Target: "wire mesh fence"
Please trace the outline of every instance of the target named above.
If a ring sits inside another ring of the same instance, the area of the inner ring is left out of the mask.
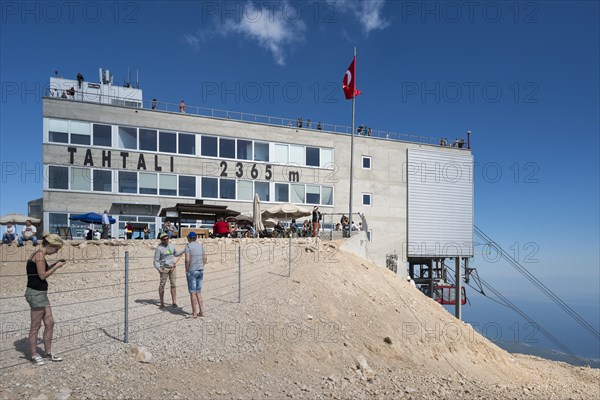
[[[175,269],[176,279],[177,307],[169,306],[161,310],[158,293],[159,275],[153,264],[154,253],[159,241],[124,241],[88,242],[70,242],[57,254],[47,258],[49,263],[64,258],[68,263],[49,278],[49,297],[55,322],[52,348],[58,348],[62,354],[73,352],[108,341],[127,342],[136,332],[151,330],[171,322],[159,317],[167,313],[173,317],[190,318],[191,310],[185,273],[184,257],[179,258]],[[208,260],[205,266],[202,292],[205,313],[215,313],[219,308],[250,300],[259,293],[291,277],[295,268],[308,260],[323,257],[317,250],[318,238],[284,238],[280,239],[208,239],[203,241]],[[2,245],[0,249],[0,354],[0,371],[29,362],[28,334],[30,327],[30,309],[24,297],[27,282],[26,261],[36,249],[32,246],[18,247]],[[173,241],[179,251],[186,245],[184,240]],[[168,284],[165,288],[165,303],[171,304]],[[42,327],[38,336],[38,349],[41,345]]]

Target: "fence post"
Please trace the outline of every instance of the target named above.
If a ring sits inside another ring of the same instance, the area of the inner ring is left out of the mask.
[[[129,262],[129,251],[125,251],[125,273],[124,286],[125,286],[124,295],[124,343],[128,343],[129,338],[128,329],[128,297],[129,293],[128,284]]]
[[[291,277],[291,266],[292,260],[291,262],[292,256],[292,236],[290,233],[289,240],[289,245],[288,264],[288,277]]]
[[[238,303],[241,303],[241,243],[239,243],[238,246]]]

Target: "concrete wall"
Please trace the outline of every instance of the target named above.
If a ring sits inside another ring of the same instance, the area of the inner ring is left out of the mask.
[[[334,186],[334,202],[332,207],[321,206],[321,212],[348,213],[350,139],[349,135],[329,132],[197,116],[193,115],[79,102],[59,99],[45,98],[43,102],[43,117],[77,120],[116,125],[148,128],[190,133],[214,135],[319,147],[334,148],[334,168],[296,167],[300,172],[300,183]],[[406,262],[407,212],[407,192],[406,165],[408,148],[428,148],[435,151],[449,152],[462,150],[362,136],[355,136],[353,212],[364,214],[372,231],[372,241],[369,245],[368,252],[378,264],[385,265],[385,254],[395,253],[402,255],[398,261]],[[44,211],[77,212],[108,209],[112,202],[130,202],[157,203],[164,207],[172,206],[179,202],[194,201],[190,199],[154,196],[44,191]],[[221,159],[160,153],[159,158],[166,163],[174,156],[174,173],[208,176],[219,176]],[[66,145],[48,143],[43,146],[43,164],[70,165]],[[102,149],[91,146],[79,146],[72,165],[82,166],[86,149],[91,149],[95,160],[101,160]],[[252,202],[215,200],[209,199],[204,202],[210,204],[225,204],[238,211],[252,211]],[[287,182],[286,175],[291,166],[273,164],[274,182]],[[127,150],[130,154],[125,170],[137,170],[137,160],[141,152]],[[372,193],[372,206],[362,206],[362,193]],[[368,170],[362,168],[362,156],[371,156],[372,169]],[[121,161],[110,164],[112,169],[123,170]],[[118,155],[122,150],[112,148],[113,158],[120,160]],[[227,160],[228,170],[233,171],[236,161]],[[154,159],[154,153],[149,153],[145,159]],[[261,169],[267,163],[257,163]],[[262,204],[265,209],[270,204]]]

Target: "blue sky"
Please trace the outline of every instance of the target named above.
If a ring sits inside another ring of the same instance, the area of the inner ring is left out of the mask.
[[[0,106],[0,153],[2,168],[0,214],[26,211],[27,201],[41,197],[42,185],[40,180],[42,117],[40,98],[54,70],[71,79],[80,71],[87,80],[98,81],[98,67],[111,69],[117,82],[125,81],[129,67],[134,81],[137,70],[145,98],[175,103],[185,98],[186,104],[253,113],[350,125],[352,104],[344,99],[340,83],[357,45],[357,83],[363,94],[356,99],[356,122],[377,129],[455,139],[471,129],[475,169],[475,223],[505,248],[519,249],[519,260],[547,285],[573,306],[599,303],[600,282],[599,227],[599,4],[594,1],[475,2],[367,1],[298,2],[277,0],[261,2],[174,1],[168,2],[3,2],[1,11],[0,60],[2,95]],[[487,263],[480,250],[474,264],[487,281],[494,282],[508,296],[533,300],[545,300],[505,263]]]

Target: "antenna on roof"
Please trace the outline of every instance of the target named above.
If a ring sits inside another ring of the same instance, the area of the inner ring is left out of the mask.
[[[139,69],[136,69],[136,88],[139,89]]]

